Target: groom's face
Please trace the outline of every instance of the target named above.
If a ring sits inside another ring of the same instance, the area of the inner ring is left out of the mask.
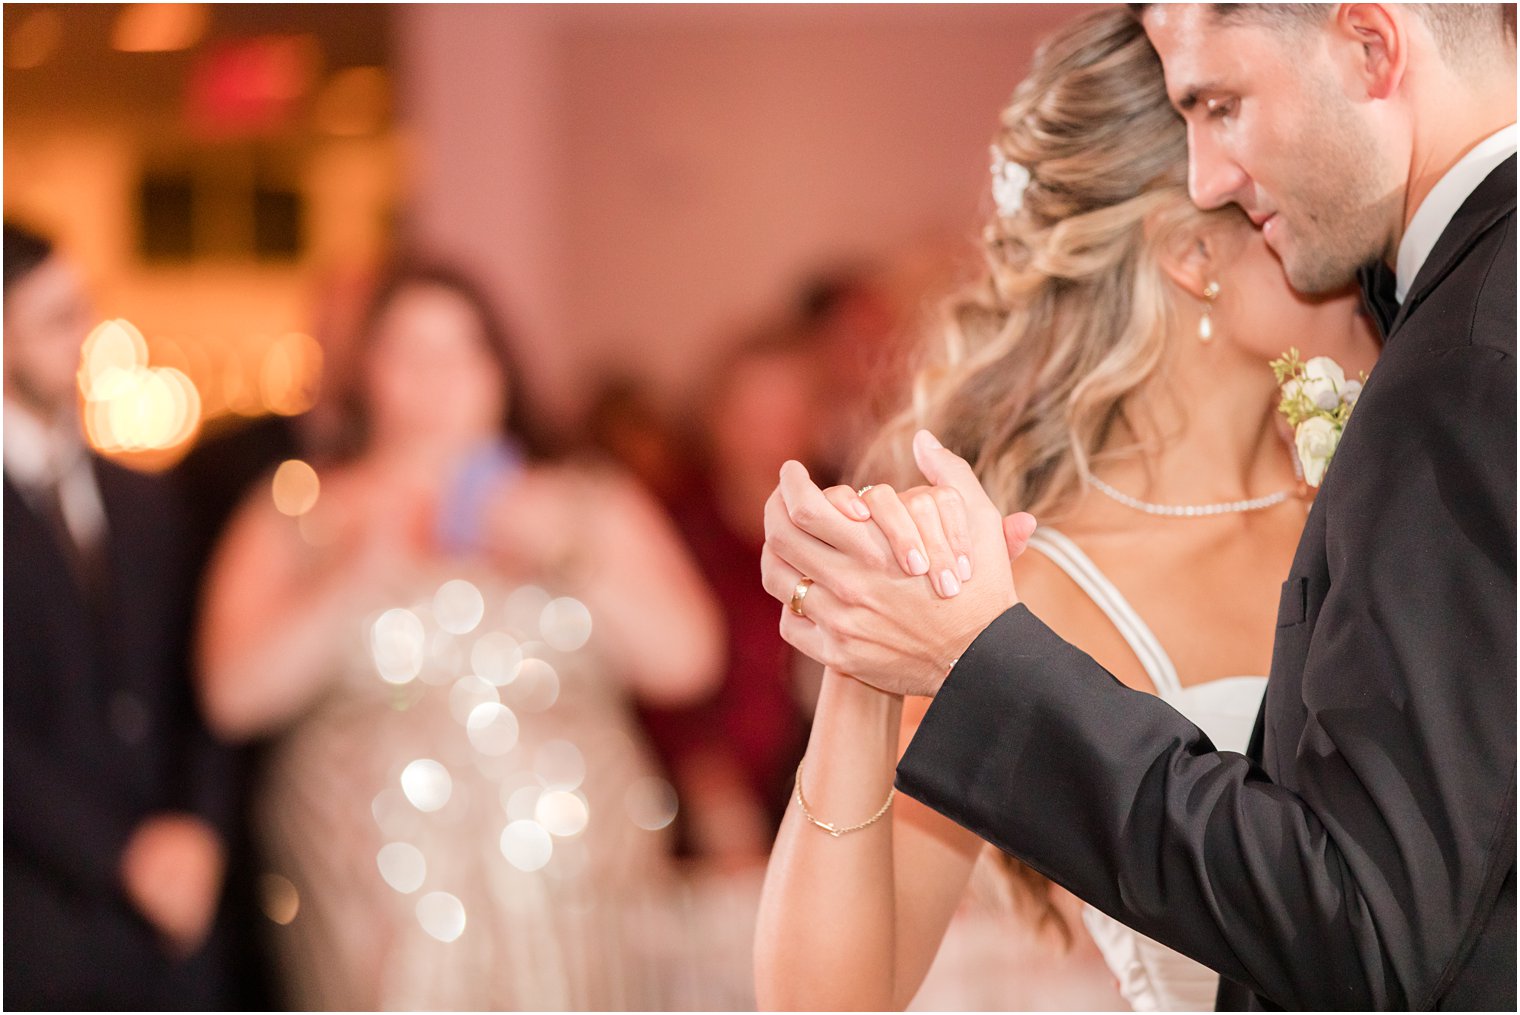
[[[1364,106],[1351,99],[1356,82],[1347,80],[1337,63],[1339,41],[1326,29],[1313,23],[1291,26],[1248,20],[1221,22],[1207,4],[1157,5],[1148,8],[1144,17],[1147,32],[1163,63],[1169,96],[1187,123],[1190,149],[1189,189],[1196,204],[1206,209],[1237,203],[1251,218],[1282,262],[1291,285],[1303,293],[1328,293],[1351,283],[1358,267],[1386,253],[1388,211],[1398,196]]]

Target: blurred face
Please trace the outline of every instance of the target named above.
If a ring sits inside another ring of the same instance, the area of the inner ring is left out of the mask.
[[[93,312],[80,277],[66,261],[55,255],[14,285],[4,304],[4,362],[5,394],[43,416],[54,416],[75,408],[81,348],[93,322]]]
[[[488,350],[483,327],[470,303],[446,287],[418,284],[401,289],[377,321],[373,343],[364,362],[363,379],[375,444],[384,446],[409,445],[443,450],[463,448],[497,431],[505,409],[505,381],[497,361]]]
[[[1306,296],[1291,287],[1280,262],[1259,230],[1245,224],[1231,227],[1222,239],[1223,262],[1228,266],[1220,275],[1221,291],[1214,314],[1220,339],[1240,349],[1248,358],[1261,365],[1284,354],[1291,347],[1298,347],[1303,357],[1330,356],[1345,368],[1349,377],[1372,367],[1378,351],[1375,327],[1363,310],[1359,288],[1352,285],[1324,295]]]
[[[1370,101],[1346,39],[1329,27],[1284,28],[1251,22],[1219,22],[1205,5],[1153,5],[1144,15],[1147,34],[1162,59],[1169,97],[1187,122],[1190,154],[1189,188],[1196,205],[1207,210],[1235,202],[1247,213],[1281,260],[1291,284],[1305,293],[1330,293],[1350,283],[1361,265],[1390,256],[1401,218],[1404,178],[1379,122],[1382,104]]]
[[[799,354],[776,354],[749,358],[736,365],[715,407],[710,423],[713,446],[732,470],[773,475],[788,458],[807,460],[811,452],[817,412],[809,360]]]

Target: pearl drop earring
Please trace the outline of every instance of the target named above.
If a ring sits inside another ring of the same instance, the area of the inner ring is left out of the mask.
[[[1220,284],[1216,281],[1211,281],[1205,287],[1202,294],[1205,300],[1198,328],[1198,338],[1201,343],[1208,343],[1212,341],[1214,334],[1211,313],[1214,301],[1220,293]]]

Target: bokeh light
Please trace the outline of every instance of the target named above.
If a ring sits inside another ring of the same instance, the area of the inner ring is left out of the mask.
[[[317,504],[320,491],[320,480],[315,470],[307,463],[298,459],[284,461],[277,469],[272,482],[272,494],[276,509],[287,516],[298,517],[307,513]]]
[[[516,717],[509,708],[497,703],[487,702],[475,707],[471,712],[466,723],[468,737],[473,747],[484,756],[500,756],[510,752],[516,745],[519,734],[519,725]]]
[[[424,855],[416,846],[405,842],[391,842],[382,847],[377,854],[377,865],[382,877],[389,886],[400,893],[409,894],[420,888],[425,880],[427,867]]]
[[[461,579],[456,579],[445,583],[434,596],[433,611],[440,627],[451,634],[466,634],[475,629],[484,615],[484,599],[478,588],[469,582]]]
[[[63,35],[63,20],[58,11],[51,8],[43,8],[20,17],[6,42],[5,65],[11,69],[24,70],[36,68],[47,62],[56,52]]]
[[[471,649],[470,662],[475,674],[499,687],[511,683],[516,677],[523,662],[522,649],[516,640],[502,632],[489,632],[478,638]]]
[[[522,712],[542,712],[553,706],[558,699],[560,687],[558,673],[552,665],[543,659],[526,658],[518,668],[515,679],[503,690],[503,698],[508,704]]]
[[[446,892],[430,892],[418,901],[416,913],[418,920],[424,931],[437,940],[448,943],[458,939],[464,931],[466,923],[466,913],[462,902],[455,896]]]
[[[553,599],[544,608],[540,617],[540,630],[545,642],[555,649],[564,652],[574,651],[584,646],[590,637],[592,629],[592,617],[588,608],[579,600],[568,597]]]
[[[263,353],[258,374],[259,398],[263,408],[272,414],[292,416],[306,412],[316,403],[324,356],[320,346],[312,336],[299,333],[289,333],[275,340]]]
[[[419,759],[407,764],[400,777],[401,788],[407,799],[420,811],[433,813],[447,804],[452,794],[452,779],[447,770],[441,763],[431,759]]]
[[[554,848],[553,840],[548,831],[534,820],[513,820],[502,832],[500,846],[503,855],[512,866],[524,872],[532,872],[542,869],[551,859]]]
[[[139,329],[124,319],[111,319],[96,326],[86,338],[81,351],[78,386],[85,403],[83,413],[86,435],[92,446],[104,453],[164,451],[185,445],[197,433],[203,413],[199,390],[185,373],[177,368],[149,366],[149,348]]]
[[[392,684],[404,684],[415,678],[421,671],[425,657],[425,632],[421,620],[411,611],[401,608],[385,611],[372,627],[371,648],[374,661],[381,678]]]
[[[589,811],[586,801],[577,793],[559,790],[548,790],[541,794],[535,806],[534,819],[550,834],[557,837],[568,837],[580,834],[589,822]]]
[[[625,807],[631,819],[638,827],[651,831],[666,828],[674,819],[678,810],[678,802],[675,790],[666,780],[655,776],[646,776],[634,782],[629,788],[625,797]]]
[[[134,3],[125,5],[117,19],[112,36],[112,47],[123,52],[171,52],[190,48],[205,34],[209,18],[205,3]]]
[[[455,682],[449,693],[449,704],[451,715],[462,725],[467,725],[475,708],[483,704],[494,704],[499,702],[499,695],[494,685],[479,676],[473,675],[466,675]]]
[[[298,915],[300,908],[300,894],[294,884],[286,877],[273,873],[264,873],[259,880],[259,894],[261,907],[268,919],[281,926],[289,925]]]

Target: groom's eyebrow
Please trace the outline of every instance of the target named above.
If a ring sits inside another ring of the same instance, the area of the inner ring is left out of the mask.
[[[1201,93],[1210,90],[1211,85],[1193,85],[1187,89],[1180,98],[1174,100],[1173,105],[1181,113],[1186,114],[1195,108],[1200,100]]]

